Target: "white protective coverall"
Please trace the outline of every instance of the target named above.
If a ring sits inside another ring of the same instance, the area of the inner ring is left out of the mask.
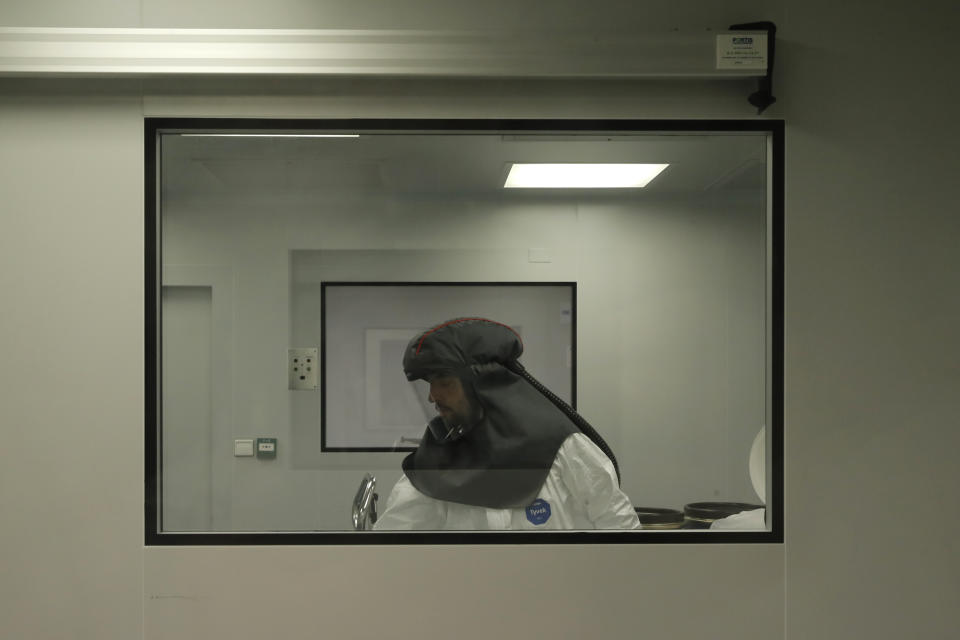
[[[565,439],[557,454],[536,500],[526,508],[499,509],[468,505],[431,498],[418,491],[405,476],[398,481],[387,500],[385,509],[374,526],[375,530],[539,530],[580,529],[640,529],[640,523],[628,497],[619,487],[615,470],[608,457],[583,433],[574,433]]]

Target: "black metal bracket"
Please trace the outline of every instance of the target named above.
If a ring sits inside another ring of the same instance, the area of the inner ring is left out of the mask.
[[[777,101],[772,94],[772,86],[775,52],[775,45],[776,25],[771,21],[760,22],[732,25],[729,29],[733,31],[767,30],[767,41],[768,55],[766,76],[759,78],[759,89],[748,97],[749,103],[758,109],[758,115],[763,113],[766,108]]]

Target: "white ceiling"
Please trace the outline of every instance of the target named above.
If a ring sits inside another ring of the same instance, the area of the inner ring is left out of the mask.
[[[247,193],[255,192],[336,191],[363,189],[365,193],[444,194],[500,194],[510,162],[667,163],[671,165],[643,191],[649,194],[687,194],[723,189],[765,189],[766,137],[758,134],[621,135],[612,136],[371,134],[353,138],[289,138],[189,137],[170,134],[163,137],[163,181],[166,194],[191,195],[229,191]]]

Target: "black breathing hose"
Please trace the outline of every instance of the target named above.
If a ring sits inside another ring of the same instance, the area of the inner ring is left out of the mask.
[[[618,463],[611,449],[595,429],[571,406],[548,389],[528,372],[519,361],[513,360],[505,364],[506,368],[520,376],[530,384],[568,416],[580,430],[584,434],[590,438],[612,462],[618,479],[618,485],[620,481],[620,473]]]

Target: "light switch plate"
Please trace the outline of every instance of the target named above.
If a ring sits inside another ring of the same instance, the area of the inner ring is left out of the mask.
[[[288,353],[288,390],[315,390],[318,386],[318,348],[289,348]]]
[[[253,439],[235,439],[235,446],[234,455],[238,457],[254,456],[254,443]]]

